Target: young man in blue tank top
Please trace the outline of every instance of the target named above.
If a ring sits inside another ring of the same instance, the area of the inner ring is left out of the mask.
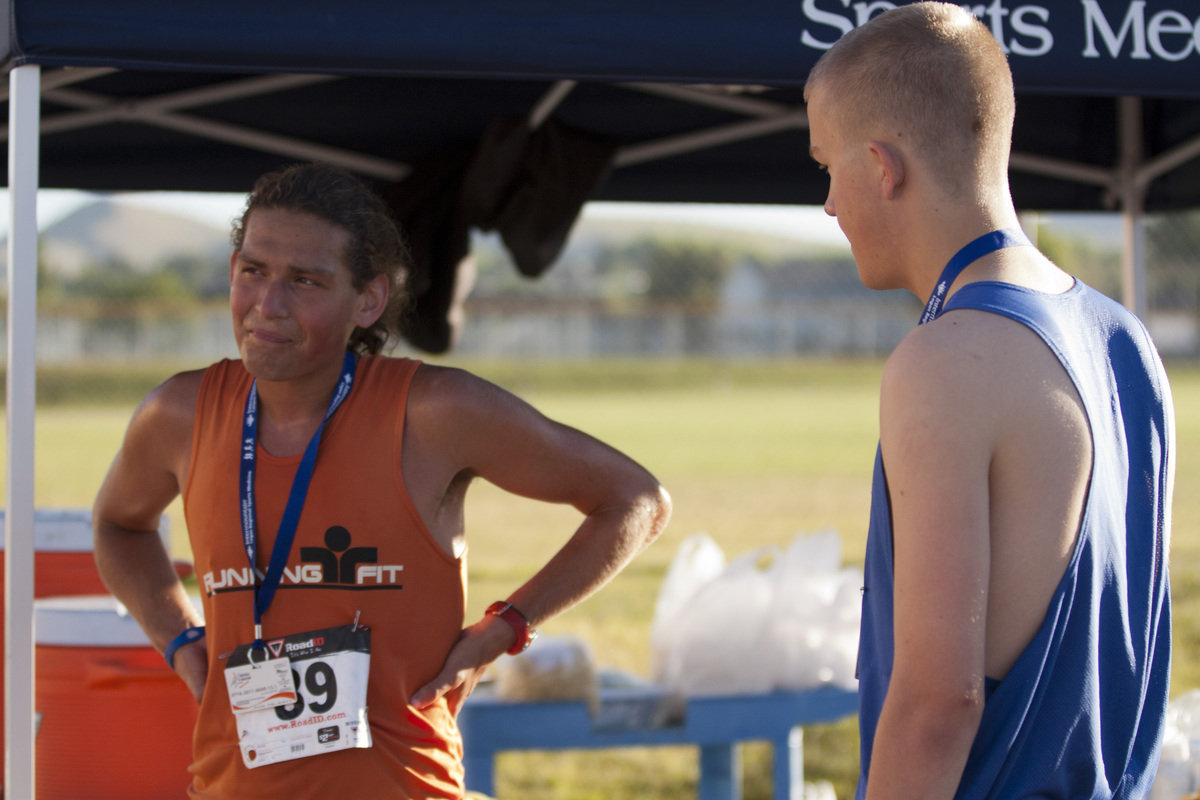
[[[836,216],[851,245],[863,284],[878,289],[905,288],[928,302],[924,316],[886,362],[881,388],[880,435],[866,561],[860,663],[861,798],[1142,797],[1149,789],[1158,761],[1169,681],[1170,611],[1167,575],[1174,438],[1172,403],[1163,367],[1141,323],[1123,308],[1076,281],[1039,253],[1021,233],[1006,178],[1015,106],[1011,74],[1003,52],[985,26],[954,4],[919,3],[890,10],[842,38],[813,69],[806,88],[813,158],[830,174],[826,213]]]

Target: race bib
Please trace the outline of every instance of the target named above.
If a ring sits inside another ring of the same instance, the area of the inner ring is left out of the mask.
[[[226,681],[238,729],[239,744],[244,764],[249,768],[351,748],[368,748],[372,745],[367,716],[366,702],[370,645],[369,629],[362,626],[344,625],[266,641],[266,656],[248,644],[237,647],[226,662]],[[283,681],[275,677],[289,672],[291,680]],[[291,702],[284,689],[292,690]]]

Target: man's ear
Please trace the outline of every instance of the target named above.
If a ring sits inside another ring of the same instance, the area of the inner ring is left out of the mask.
[[[884,199],[893,200],[897,197],[905,182],[905,165],[903,153],[889,143],[872,140],[867,146],[875,161],[879,170],[881,191]]]
[[[355,322],[358,327],[367,328],[376,322],[383,313],[386,308],[389,296],[389,282],[387,276],[382,274],[374,277],[367,283],[359,294],[358,305]]]

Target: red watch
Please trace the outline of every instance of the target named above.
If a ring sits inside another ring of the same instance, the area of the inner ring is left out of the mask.
[[[537,636],[537,631],[531,627],[527,618],[515,607],[511,603],[504,601],[498,601],[493,603],[486,609],[486,613],[492,615],[500,617],[512,627],[517,637],[515,644],[507,651],[508,654],[516,655],[526,650]]]

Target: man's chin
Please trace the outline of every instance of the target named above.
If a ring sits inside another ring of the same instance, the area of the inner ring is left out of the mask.
[[[285,360],[281,358],[279,354],[265,354],[257,348],[244,346],[239,349],[244,368],[257,379],[265,381],[276,381],[286,379],[288,370]]]
[[[858,273],[859,278],[864,287],[874,290],[883,290],[891,287],[884,285],[877,275],[864,270],[860,267]]]
[[[862,284],[867,288],[874,290],[885,291],[900,288],[895,281],[895,276],[889,274],[885,271],[877,269],[872,269],[869,265],[864,268],[864,264],[858,263],[858,276]]]

